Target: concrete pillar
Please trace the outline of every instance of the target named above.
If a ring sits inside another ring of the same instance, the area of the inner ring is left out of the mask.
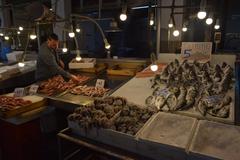
[[[11,9],[12,8],[6,8],[2,7],[1,9],[0,7],[0,16],[2,21],[1,22],[1,27],[10,27],[12,24],[12,20],[10,15]],[[1,6],[5,4],[4,2],[5,2],[4,0],[0,0],[0,4]]]
[[[57,15],[64,19],[69,18],[71,13],[71,1],[69,0],[51,0],[52,6],[53,11],[56,12]],[[54,28],[54,33],[56,33],[59,37],[60,40],[63,40],[63,32],[62,32],[65,25],[65,22],[61,22],[63,23],[57,23],[57,25],[53,26]]]

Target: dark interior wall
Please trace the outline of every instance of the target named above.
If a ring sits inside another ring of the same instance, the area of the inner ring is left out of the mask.
[[[222,47],[224,50],[236,52],[240,52],[240,15],[240,11],[239,7],[240,5],[240,1],[238,0],[234,0],[228,1],[226,0],[224,19],[225,19],[224,27],[225,27],[223,38]]]

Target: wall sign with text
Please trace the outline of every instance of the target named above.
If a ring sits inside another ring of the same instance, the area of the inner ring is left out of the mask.
[[[181,58],[183,59],[192,60],[203,61],[207,61],[211,59],[212,47],[212,42],[182,42],[181,54]]]

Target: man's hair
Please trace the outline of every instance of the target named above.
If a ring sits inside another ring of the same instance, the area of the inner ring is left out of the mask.
[[[59,41],[57,40],[59,40],[57,35],[54,33],[50,34],[48,37],[48,39],[53,40]]]

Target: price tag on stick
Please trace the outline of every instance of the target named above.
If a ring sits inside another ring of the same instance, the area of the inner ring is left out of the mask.
[[[36,94],[38,90],[39,86],[34,84],[30,86],[29,93],[31,95]]]
[[[97,79],[96,83],[96,87],[104,88],[105,82],[105,80],[103,79]]]
[[[25,96],[25,88],[15,88],[14,93],[14,97],[21,97]]]

